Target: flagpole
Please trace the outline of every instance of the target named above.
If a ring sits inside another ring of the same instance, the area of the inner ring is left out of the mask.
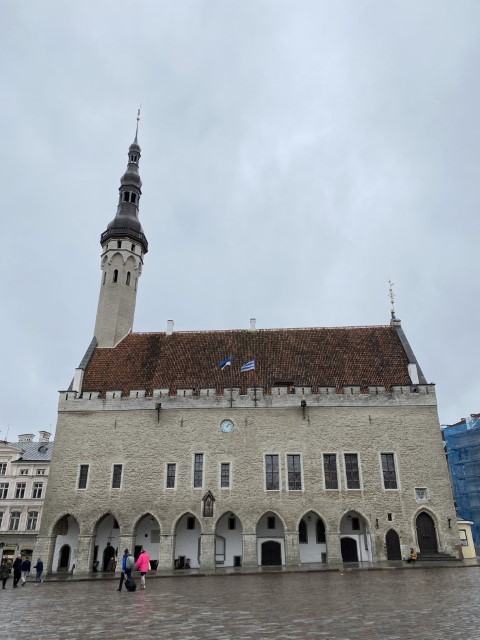
[[[230,390],[230,408],[234,407],[233,406],[233,366],[230,365],[231,372],[230,381],[231,385]]]

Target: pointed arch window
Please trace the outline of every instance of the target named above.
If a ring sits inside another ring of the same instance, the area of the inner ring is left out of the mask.
[[[130,284],[130,278],[131,276],[130,272],[127,272],[126,281],[126,285],[129,286]]]
[[[113,282],[116,283],[117,283],[118,279],[118,271],[116,268],[113,273]]]
[[[213,517],[214,504],[215,500],[214,496],[213,495],[209,490],[205,495],[202,500],[203,502],[203,516],[206,517]]]

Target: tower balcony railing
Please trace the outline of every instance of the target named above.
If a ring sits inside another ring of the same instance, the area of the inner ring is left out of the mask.
[[[110,238],[122,238],[127,237],[138,242],[143,246],[145,253],[148,251],[148,242],[145,235],[134,230],[129,227],[116,227],[109,229],[102,233],[100,242],[103,246]]]

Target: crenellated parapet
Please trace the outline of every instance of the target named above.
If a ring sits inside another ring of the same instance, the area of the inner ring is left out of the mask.
[[[437,402],[434,384],[427,385],[395,386],[387,392],[384,387],[370,386],[367,393],[360,393],[360,387],[349,386],[338,389],[331,387],[320,387],[313,393],[311,387],[298,387],[294,388],[274,387],[265,392],[262,388],[249,387],[246,394],[241,394],[239,388],[225,388],[221,394],[214,389],[177,389],[175,394],[168,389],[154,389],[153,394],[148,396],[145,389],[131,390],[127,396],[120,390],[108,390],[103,398],[99,392],[85,392],[81,394],[71,390],[60,391],[59,404],[59,411],[93,411],[150,410],[231,408],[279,408],[296,407],[301,408],[304,400],[306,409],[333,406],[339,407],[400,406],[435,406]]]

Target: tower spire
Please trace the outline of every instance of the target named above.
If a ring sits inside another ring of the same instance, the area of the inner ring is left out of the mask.
[[[139,205],[142,183],[139,173],[139,162],[141,155],[141,149],[138,143],[138,125],[140,114],[140,108],[137,114],[137,123],[134,142],[129,146],[127,168],[120,180],[119,197],[116,215],[102,235],[100,240],[102,247],[102,277],[95,329],[95,337],[100,348],[112,348],[132,330],[136,301],[138,279],[141,275],[144,256],[148,250],[148,243],[139,220]]]

